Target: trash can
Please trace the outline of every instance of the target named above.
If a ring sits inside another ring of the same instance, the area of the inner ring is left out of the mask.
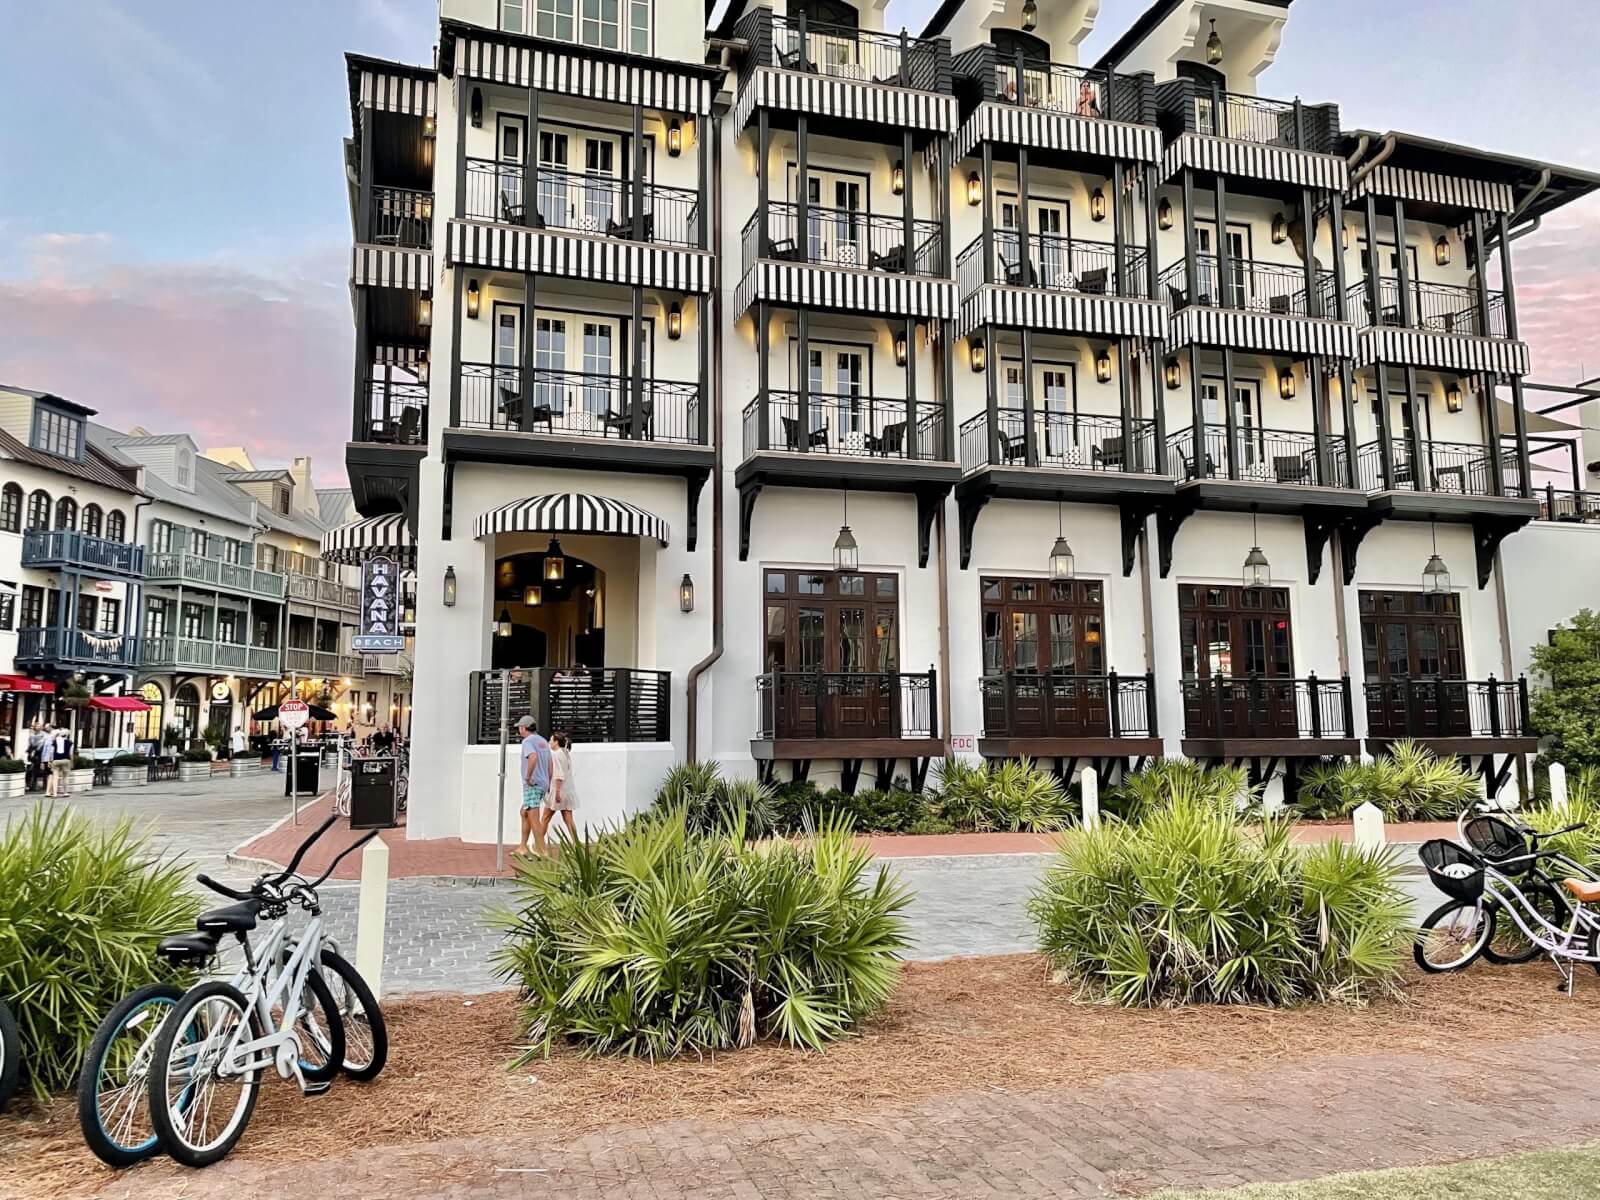
[[[350,822],[352,829],[378,829],[395,827],[398,822],[398,806],[396,782],[396,761],[391,755],[369,758],[356,758],[351,761]]]
[[[320,791],[319,782],[320,751],[313,749],[298,749],[295,753],[294,771],[291,776],[286,762],[285,767],[285,796],[291,795],[290,782],[292,777],[294,786],[294,793],[300,795],[316,795]]]

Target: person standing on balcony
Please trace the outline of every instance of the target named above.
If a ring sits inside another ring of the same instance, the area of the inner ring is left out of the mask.
[[[571,739],[568,733],[561,731],[554,734],[551,742],[552,778],[551,788],[545,797],[541,814],[541,842],[547,834],[555,813],[561,813],[569,838],[575,839],[576,835],[573,813],[577,800],[571,753]]]
[[[520,814],[521,820],[521,839],[516,853],[525,855],[535,852],[541,855],[546,853],[544,836],[545,826],[541,818],[541,809],[551,782],[551,745],[538,731],[531,716],[525,715],[518,720],[517,729],[521,737],[521,771],[523,794]],[[530,849],[528,844],[531,835],[536,849]]]

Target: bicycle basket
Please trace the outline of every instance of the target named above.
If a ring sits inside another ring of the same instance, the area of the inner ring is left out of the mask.
[[[1486,815],[1471,819],[1465,824],[1463,832],[1472,850],[1509,876],[1519,876],[1527,873],[1535,861],[1530,857],[1532,849],[1525,835],[1509,822],[1497,816]],[[1508,864],[1506,860],[1520,860]]]
[[[1484,888],[1484,870],[1482,861],[1470,851],[1450,841],[1436,839],[1424,843],[1420,849],[1419,856],[1435,887],[1446,895],[1463,903],[1475,903],[1482,896]]]

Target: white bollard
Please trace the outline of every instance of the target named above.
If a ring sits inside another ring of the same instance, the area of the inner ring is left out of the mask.
[[[357,932],[357,948],[356,967],[376,998],[381,998],[389,866],[389,849],[380,837],[372,840],[362,849]]]
[[[1354,844],[1358,849],[1374,849],[1384,847],[1386,840],[1383,812],[1375,805],[1369,801],[1360,805],[1353,814]]]
[[[1569,799],[1566,773],[1563,764],[1553,762],[1549,768],[1550,801],[1552,812],[1560,822],[1565,822]]]
[[[1097,773],[1093,767],[1083,769],[1080,776],[1080,787],[1082,806],[1082,820],[1084,828],[1089,829],[1099,828],[1100,816]]]

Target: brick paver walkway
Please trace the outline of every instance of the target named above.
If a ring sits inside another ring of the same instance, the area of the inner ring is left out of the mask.
[[[563,1200],[640,1197],[662,1200],[893,1198],[1085,1197],[1141,1193],[1161,1187],[1226,1187],[1252,1181],[1303,1178],[1351,1170],[1429,1163],[1574,1142],[1600,1135],[1600,1107],[1581,1098],[1600,1034],[1464,1046],[1448,1058],[1399,1053],[1353,1054],[1240,1071],[1156,1070],[1106,1079],[1100,1085],[1026,1093],[958,1091],[915,1106],[840,1112],[835,1120],[682,1121],[600,1131],[565,1144],[551,1144],[536,1127],[489,1139],[385,1147],[315,1162],[267,1166],[232,1160],[198,1174],[160,1166],[134,1179],[140,1199],[252,1196],[255,1200],[333,1194],[401,1199],[442,1196],[494,1200],[535,1197]],[[330,1112],[330,1119],[360,1119],[347,1108]]]

